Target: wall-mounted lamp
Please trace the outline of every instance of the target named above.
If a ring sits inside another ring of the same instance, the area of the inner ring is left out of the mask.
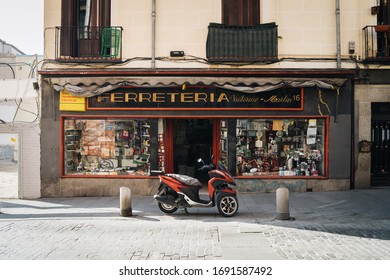
[[[359,152],[362,153],[367,153],[371,152],[371,145],[372,145],[371,141],[365,140],[361,140],[363,141],[359,141]]]

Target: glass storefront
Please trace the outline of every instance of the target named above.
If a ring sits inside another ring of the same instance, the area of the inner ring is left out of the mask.
[[[200,157],[209,162],[212,155],[217,155],[226,164],[230,160],[235,169],[235,176],[326,176],[326,118],[255,118],[223,120],[199,119],[185,119],[171,120],[173,129],[167,132],[167,120],[161,118],[156,121],[158,129],[151,131],[150,119],[114,118],[94,119],[88,118],[63,118],[63,148],[64,175],[120,176],[150,176],[151,160],[156,164],[151,168],[171,172],[176,172],[196,177],[196,158]],[[229,133],[235,140],[235,145],[228,145],[227,121],[234,122],[234,130],[231,125]],[[150,146],[151,138],[157,139],[157,147]],[[152,153],[157,159],[151,158]],[[220,129],[215,130],[214,125]],[[215,135],[217,130],[220,135]]]
[[[237,119],[235,128],[236,142],[236,176],[326,176],[325,163],[325,118],[306,118],[270,119]],[[225,122],[223,120],[221,130],[221,151],[222,159],[227,161],[229,152],[226,148],[227,136],[227,131]]]
[[[113,120],[105,119],[64,119],[64,175],[149,175],[150,139],[150,125],[148,120],[138,119],[117,119]]]

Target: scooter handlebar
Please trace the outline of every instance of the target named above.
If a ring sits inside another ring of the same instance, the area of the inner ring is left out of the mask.
[[[210,164],[208,165],[204,165],[198,169],[201,171],[209,171],[215,169],[215,165],[214,164]]]

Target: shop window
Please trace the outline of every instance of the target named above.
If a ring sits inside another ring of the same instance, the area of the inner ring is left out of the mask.
[[[236,175],[241,176],[326,176],[326,166],[325,162],[326,148],[326,118],[295,118],[279,119],[237,119],[235,130],[236,140]],[[226,138],[227,132],[224,132],[224,122],[222,122],[221,147],[222,155],[227,152],[226,143]]]
[[[64,119],[64,175],[107,175],[118,176],[116,175],[140,176],[149,175],[150,163],[150,123],[148,120],[132,119],[118,119],[112,120],[90,119]]]

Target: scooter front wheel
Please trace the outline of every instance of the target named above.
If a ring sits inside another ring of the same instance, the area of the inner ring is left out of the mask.
[[[226,217],[230,217],[234,216],[237,212],[239,206],[237,197],[227,194],[220,193],[217,197],[217,206],[218,210],[222,215]]]
[[[171,214],[177,211],[178,209],[178,208],[168,204],[160,202],[158,202],[158,206],[162,212],[169,214]],[[172,199],[173,202],[175,199],[176,198],[172,195],[168,194],[165,196]]]

